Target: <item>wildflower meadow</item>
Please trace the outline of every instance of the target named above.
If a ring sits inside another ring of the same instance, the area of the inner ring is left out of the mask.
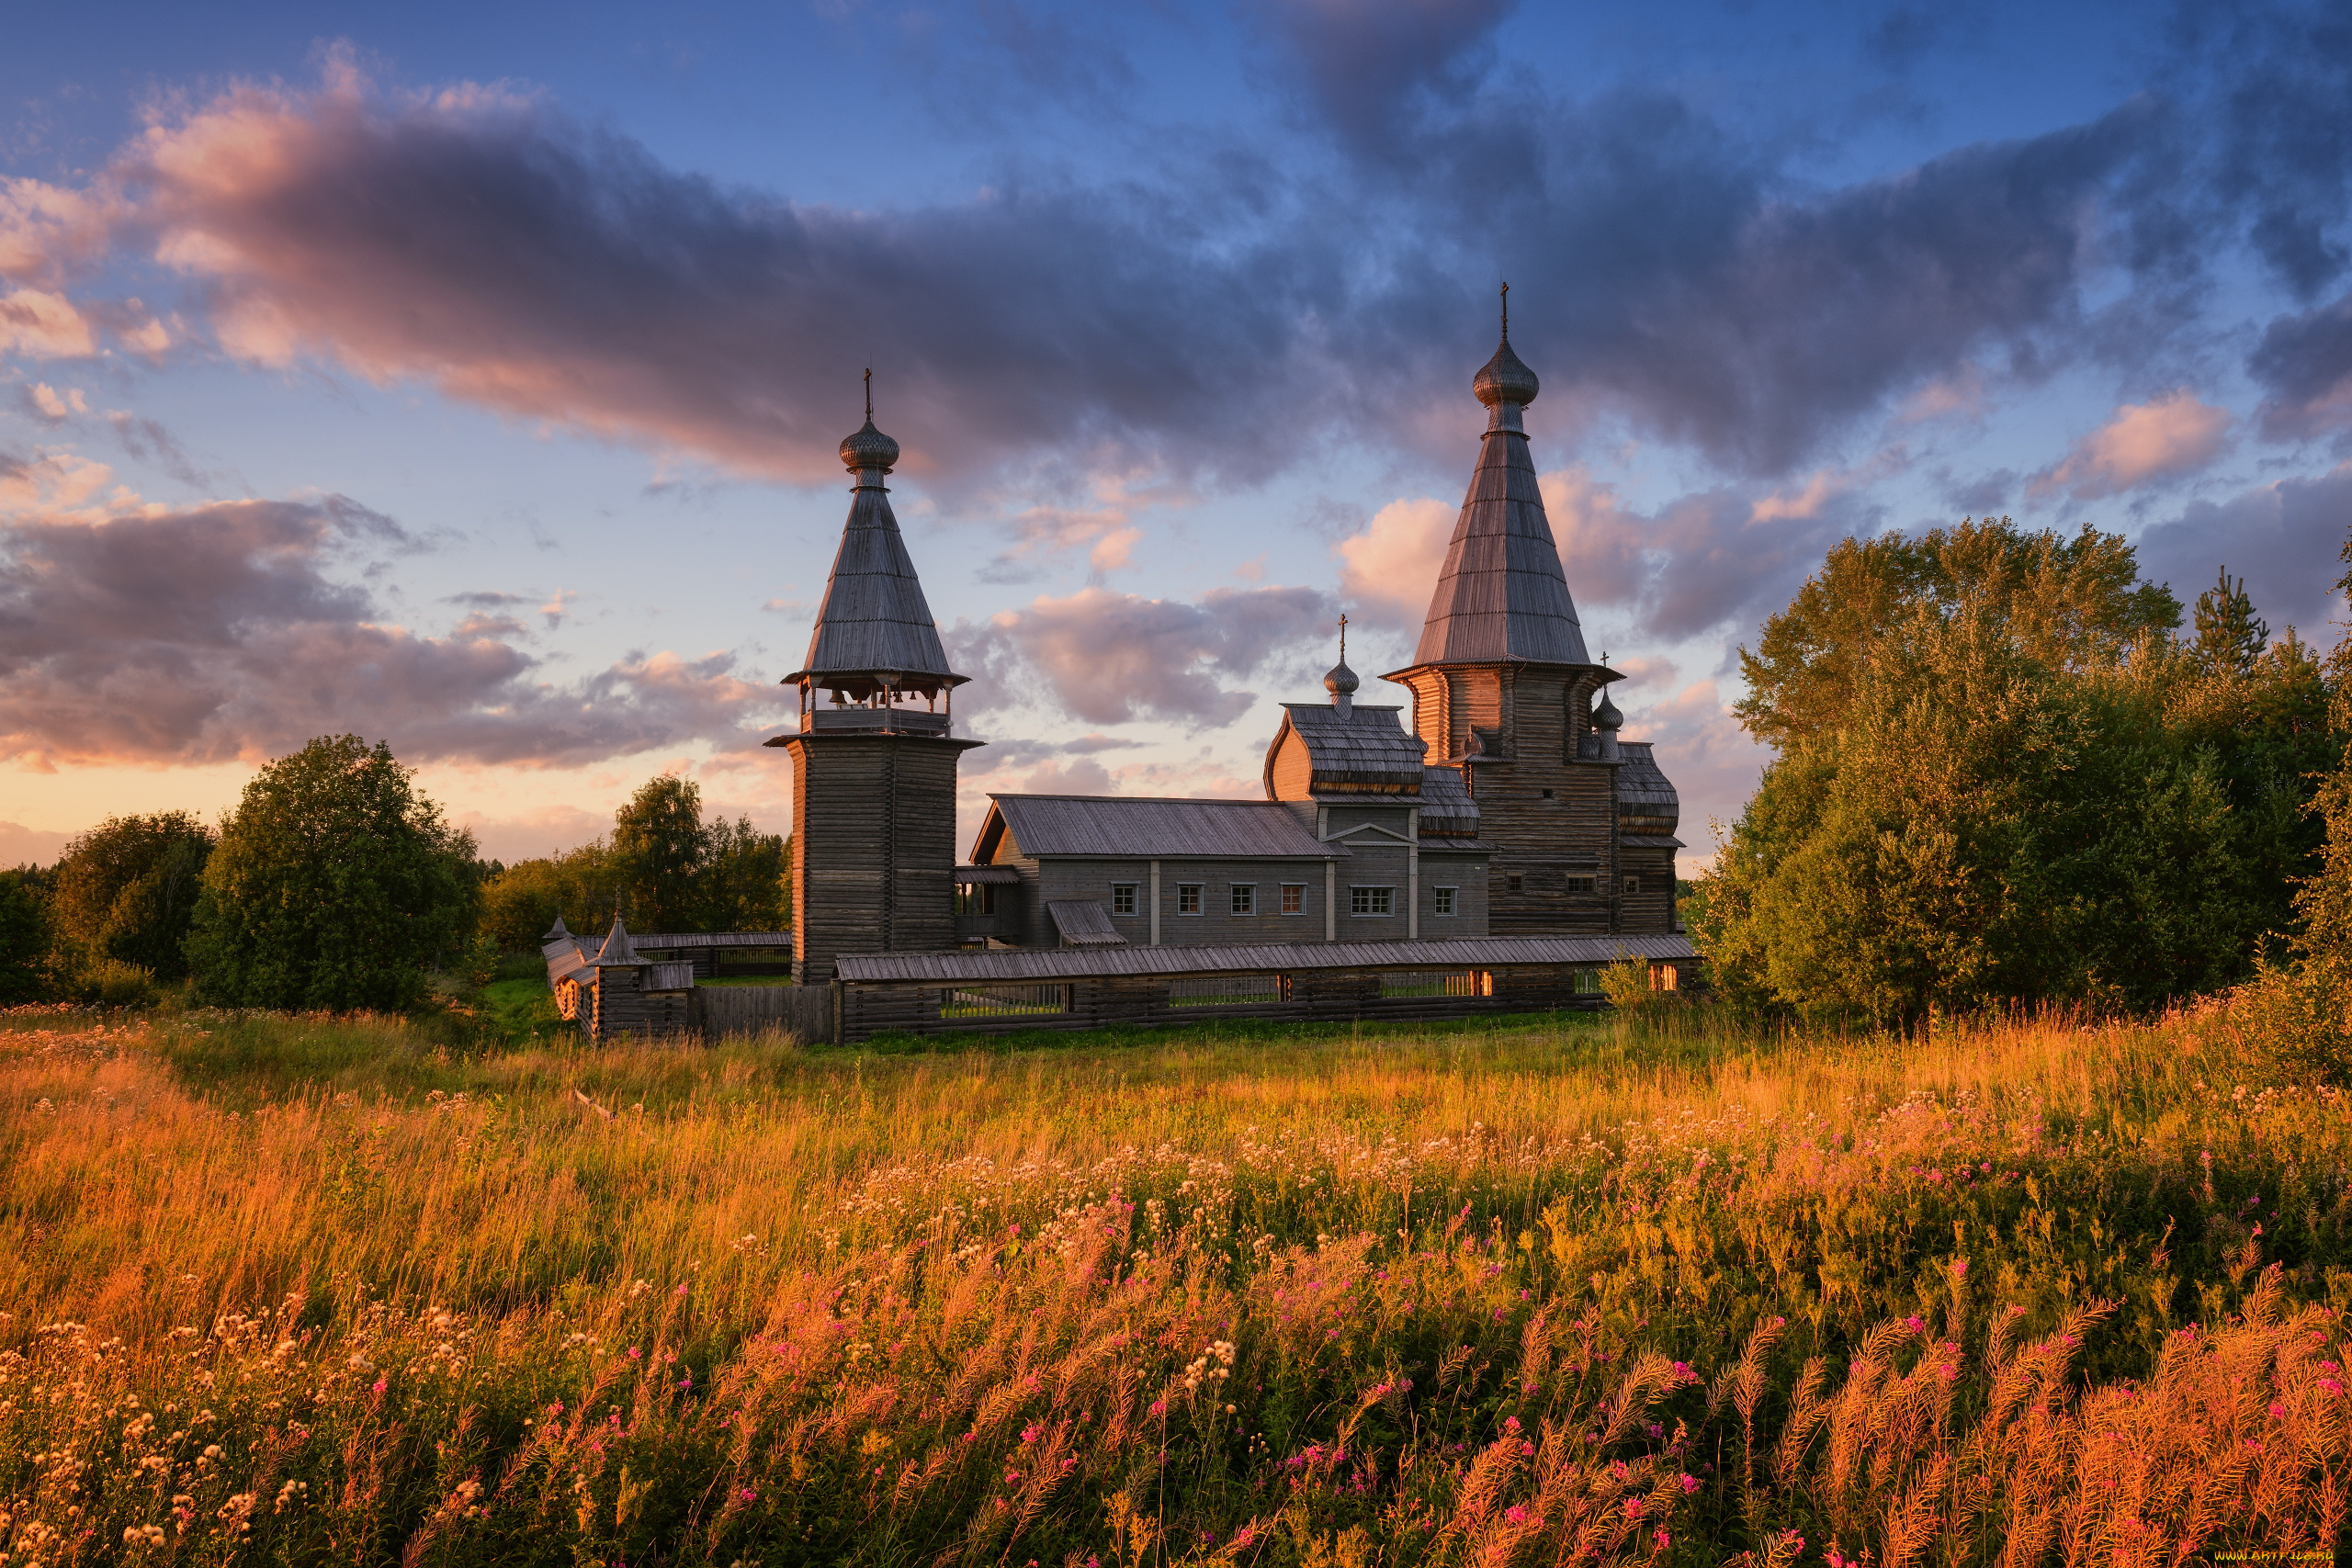
[[[1698,1009],[1657,1019],[1527,1018],[1466,1031],[1188,1032],[967,1054],[810,1052],[775,1038],[697,1047],[476,1049],[398,1020],[19,1011],[0,1031],[0,1563],[909,1564],[2177,1563],[2238,1549],[2327,1557],[2343,1540],[2351,1469],[2342,1310],[2352,1299],[2352,1116],[2335,1090],[2286,1080],[2223,1008],[2152,1023],[2095,1027],[2051,1018],[1896,1038],[1741,1034]]]

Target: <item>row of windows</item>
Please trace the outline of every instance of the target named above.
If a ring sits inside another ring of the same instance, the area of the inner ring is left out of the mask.
[[[1567,894],[1595,894],[1599,887],[1599,879],[1595,874],[1569,875],[1563,878],[1564,889]],[[1507,876],[1507,891],[1513,894],[1525,892],[1525,878],[1523,874],[1513,874]],[[1641,892],[1641,878],[1637,875],[1625,875],[1623,880],[1623,891],[1629,896]]]
[[[1396,890],[1393,886],[1350,886],[1350,913],[1361,916],[1386,916],[1394,913]],[[1112,885],[1111,912],[1115,916],[1136,916],[1139,911],[1140,884],[1119,883]],[[1229,912],[1237,917],[1259,914],[1256,884],[1228,884]],[[1176,885],[1176,912],[1181,916],[1203,915],[1205,884],[1180,883]],[[1306,886],[1303,884],[1281,884],[1278,905],[1282,915],[1305,915]],[[1456,914],[1458,888],[1452,886],[1433,887],[1432,913],[1442,918]]]

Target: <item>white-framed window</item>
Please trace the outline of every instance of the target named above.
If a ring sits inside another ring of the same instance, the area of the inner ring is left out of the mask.
[[[1177,913],[1181,916],[1200,916],[1203,912],[1203,884],[1178,884],[1177,888]]]
[[[1623,878],[1623,892],[1627,895],[1634,895],[1640,891],[1641,883],[1639,875],[1628,875]]]
[[[1569,874],[1564,878],[1566,890],[1570,895],[1589,895],[1597,892],[1597,876],[1593,874]]]
[[[1351,914],[1358,916],[1386,916],[1392,914],[1395,889],[1391,886],[1351,886]]]
[[[1138,911],[1138,885],[1130,883],[1112,884],[1112,914],[1118,916],[1135,916]]]
[[[1451,917],[1456,913],[1457,888],[1451,886],[1438,886],[1433,889],[1433,915],[1440,917]]]
[[[1281,911],[1284,916],[1305,914],[1306,885],[1285,884],[1281,886]]]
[[[1230,884],[1229,888],[1229,904],[1230,913],[1236,916],[1250,916],[1255,913],[1255,884]]]

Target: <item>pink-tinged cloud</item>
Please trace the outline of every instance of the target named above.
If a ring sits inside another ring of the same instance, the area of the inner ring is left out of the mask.
[[[1091,724],[1118,724],[1144,718],[1175,721],[1194,728],[1227,725],[1250,709],[1257,694],[1226,684],[1246,680],[1278,652],[1321,635],[1336,613],[1324,595],[1309,588],[1212,589],[1196,602],[1157,599],[1091,586],[1065,598],[1040,597],[1024,609],[1000,613],[979,626],[959,623],[946,637],[952,664],[976,679],[957,711],[978,713],[1042,699]]]
[[[1702,680],[1647,705],[1628,704],[1625,739],[1652,741],[1659,766],[1675,784],[1680,803],[1679,865],[1685,874],[1693,874],[1712,864],[1715,852],[1714,823],[1731,824],[1744,809],[1770,752],[1748,737],[1726,706],[1714,682]]]
[[[636,653],[589,677],[559,684],[536,676],[539,662],[495,616],[439,637],[380,621],[367,592],[327,573],[355,551],[412,547],[392,522],[339,496],[314,502],[228,502],[176,511],[152,506],[115,513],[0,517],[0,755],[51,761],[166,763],[254,760],[286,751],[316,734],[349,730],[389,739],[405,760],[572,764],[695,742],[749,745],[782,720],[785,705],[773,686],[738,674],[731,654]]]
[[[2210,466],[2224,450],[2235,417],[2228,410],[2203,403],[2190,389],[2184,388],[2146,403],[2119,407],[2108,423],[2081,441],[2063,461],[2033,479],[2028,493],[2039,497],[2065,491],[2081,500],[2118,494],[2151,481],[2188,475]]]
[[[1373,625],[1399,629],[1417,628],[1425,619],[1459,509],[1435,498],[1395,500],[1376,512],[1363,532],[1340,541],[1335,547],[1342,562],[1340,588],[1358,617]]]
[[[60,294],[31,288],[20,288],[0,294],[0,354],[12,354],[38,359],[89,357],[97,351],[90,323],[70,299]]]

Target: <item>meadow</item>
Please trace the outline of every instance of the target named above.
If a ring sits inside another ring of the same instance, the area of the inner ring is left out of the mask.
[[[0,1027],[0,1563],[1275,1564],[2182,1562],[2238,1550],[2332,1555],[2352,1477],[2341,1310],[2352,1300],[2352,1119],[2336,1090],[2290,1082],[2226,1005],[2140,1025],[2030,1019],[1900,1038],[1743,1034],[1697,1008],[1652,1019],[1530,1018],[1459,1030],[1227,1030],[960,1051],[808,1052],[782,1038],[592,1052],[539,1032],[525,987],[473,1021],[19,1010]]]

